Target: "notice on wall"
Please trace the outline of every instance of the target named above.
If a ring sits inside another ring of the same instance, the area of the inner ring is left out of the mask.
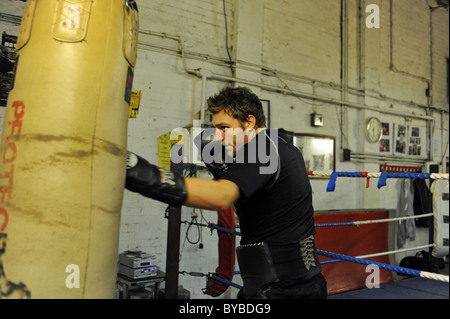
[[[139,89],[139,91],[131,93],[130,103],[129,114],[129,118],[136,118],[139,111],[140,101],[141,96],[141,92]]]
[[[171,169],[170,153],[172,145],[170,138],[170,133],[166,133],[158,137],[158,165],[162,168],[169,170]]]

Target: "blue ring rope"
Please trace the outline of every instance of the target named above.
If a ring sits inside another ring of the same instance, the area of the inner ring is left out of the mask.
[[[322,227],[339,226],[353,226],[356,224],[353,222],[339,222],[335,223],[326,223],[316,224],[313,226],[318,227]]]
[[[316,227],[323,227],[342,226],[354,226],[355,224],[355,222],[339,222],[335,223],[323,223],[313,225]],[[226,232],[235,235],[240,236],[241,234],[240,232],[236,231],[226,228],[213,224],[209,224],[208,227],[212,229],[211,230],[215,229],[219,231]],[[238,224],[235,228],[239,228]]]
[[[226,228],[213,224],[208,224],[208,227],[211,228],[211,233],[213,229],[217,229],[216,230],[228,233],[239,236],[241,235],[241,233],[230,229]]]
[[[397,272],[406,274],[420,277],[422,272],[417,270],[396,266],[386,264],[354,257],[323,251],[319,250],[317,250],[318,254],[323,256],[342,260],[366,265],[370,265],[372,264],[378,266],[378,267],[383,269]]]
[[[338,262],[342,260],[366,265],[375,265],[382,269],[419,277],[421,277],[421,271],[382,263],[344,255],[340,254],[317,250],[318,254],[330,258],[334,258],[334,260],[322,261],[321,264],[326,264]],[[208,227],[210,227],[212,232],[213,228],[214,229],[236,235],[241,235],[240,233],[229,229],[212,224],[209,224]],[[239,289],[243,287],[225,279],[221,278],[214,274],[213,273],[212,278]],[[348,223],[333,223],[335,224],[339,224],[339,226],[343,224],[348,225],[354,223],[352,222]],[[241,272],[236,271],[235,274],[239,274]]]
[[[334,192],[335,188],[336,180],[338,176],[345,177],[362,177],[362,172],[332,172],[330,178],[329,182],[327,186],[327,192]]]
[[[216,280],[224,283],[236,288],[240,289],[244,288],[243,287],[237,284],[222,278],[214,274],[213,273],[212,278]]]
[[[387,178],[398,178],[421,179],[430,179],[432,173],[415,173],[403,172],[401,173],[381,173],[378,182],[378,186],[377,184],[378,189],[386,185]],[[335,188],[336,182],[337,177],[364,177],[365,172],[332,172],[327,187],[326,192],[334,192]]]
[[[378,188],[380,188],[386,185],[386,179],[389,178],[400,178],[421,179],[430,179],[431,174],[429,173],[412,173],[404,172],[402,173],[381,173],[379,179],[378,184]]]

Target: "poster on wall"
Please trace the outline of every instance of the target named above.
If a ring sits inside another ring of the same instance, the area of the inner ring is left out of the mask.
[[[395,155],[406,155],[407,145],[407,135],[406,137],[407,131],[407,127],[404,125],[399,125],[401,124],[395,126],[394,145],[395,149],[394,150]]]
[[[384,153],[390,153],[391,151],[391,144],[390,146],[391,139],[391,135],[390,124],[385,122],[382,122],[382,136],[379,143],[379,152]]]
[[[421,131],[419,127],[411,127],[410,129],[409,140],[408,155],[415,156],[421,156],[421,149],[422,151],[421,142],[421,137],[420,133]]]

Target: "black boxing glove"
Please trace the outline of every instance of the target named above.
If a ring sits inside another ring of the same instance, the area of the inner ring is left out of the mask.
[[[215,128],[208,128],[194,138],[194,143],[200,150],[201,154],[201,158],[205,165],[217,181],[220,177],[228,171],[231,166],[233,159],[227,155],[225,147],[222,145],[221,141],[212,141],[208,138],[215,133]]]
[[[220,176],[226,173],[230,168],[232,164],[233,163],[227,163],[223,160],[212,161],[204,160],[205,165],[214,177],[216,180],[220,178]],[[209,142],[204,149],[204,150],[208,150],[208,147],[212,147],[213,150],[214,148],[214,143],[220,144],[221,151],[224,153],[226,152],[225,148],[222,146],[220,141],[216,141],[214,142]],[[203,156],[202,159],[204,158]]]
[[[125,188],[133,192],[136,192],[142,195],[165,203],[175,207],[179,207],[183,205],[187,198],[187,192],[184,179],[181,175],[175,172],[164,169],[151,164],[146,160],[131,152],[127,152],[127,166]]]

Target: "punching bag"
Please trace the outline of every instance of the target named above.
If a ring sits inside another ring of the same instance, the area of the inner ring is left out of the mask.
[[[115,287],[120,219],[125,177],[128,114],[137,49],[138,16],[137,6],[133,0],[27,0],[17,41],[18,56],[13,87],[9,95],[2,131],[0,169],[0,297],[21,298],[113,298]]]

